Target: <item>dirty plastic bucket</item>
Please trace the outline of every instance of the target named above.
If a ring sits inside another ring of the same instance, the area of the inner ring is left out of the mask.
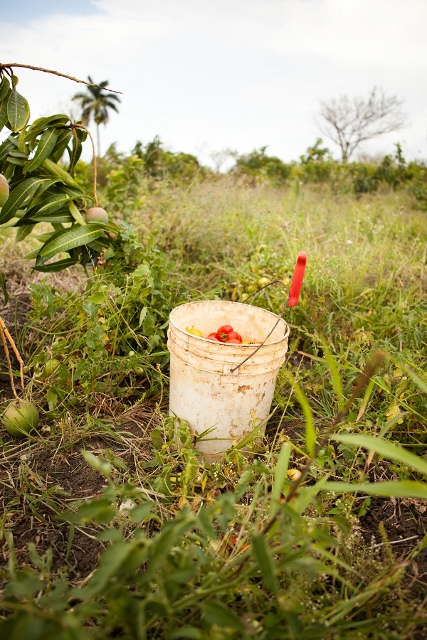
[[[240,442],[258,427],[257,435],[262,435],[266,426],[261,424],[269,415],[278,372],[285,359],[288,346],[289,328],[285,321],[269,311],[246,304],[221,301],[202,301],[182,305],[171,311],[168,335],[168,346],[170,353],[170,414],[187,421],[193,434],[197,437],[195,448],[211,460],[216,459],[235,442]],[[253,339],[263,342],[279,318],[278,324],[266,343],[241,366],[233,371],[247,356],[256,350],[256,346],[218,343],[186,333],[186,327],[196,327],[205,335],[217,330],[220,325],[230,324],[246,339]],[[201,434],[210,429],[210,433],[198,439]]]

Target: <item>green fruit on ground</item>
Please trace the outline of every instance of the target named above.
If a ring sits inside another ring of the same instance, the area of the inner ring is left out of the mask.
[[[47,361],[44,368],[42,376],[46,378],[50,376],[57,370],[60,365],[60,362],[56,359],[52,359],[48,361]]]
[[[108,224],[108,213],[102,208],[98,207],[94,207],[87,210],[86,215],[86,222],[96,222],[106,224]]]
[[[25,437],[35,429],[36,429],[39,423],[39,413],[35,404],[31,402],[21,400],[18,402],[13,400],[7,407],[4,414],[3,419],[5,427],[9,434],[15,437]]]
[[[1,174],[0,175],[0,208],[3,207],[9,196],[9,185],[5,177]]]

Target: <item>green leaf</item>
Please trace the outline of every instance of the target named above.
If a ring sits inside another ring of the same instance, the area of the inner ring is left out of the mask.
[[[289,378],[294,392],[303,410],[306,426],[305,424],[306,448],[311,458],[313,459],[316,440],[316,431],[314,425],[313,414],[309,403],[303,392],[290,372],[285,372],[285,375]]]
[[[18,150],[12,150],[14,151],[10,151],[9,156],[12,157],[28,160],[28,153],[23,152]]]
[[[61,158],[65,151],[72,136],[72,134],[68,129],[61,131],[58,135],[57,141],[55,147],[51,153],[50,157],[54,162],[58,162]]]
[[[40,208],[37,208],[36,215],[45,215],[56,211],[64,207],[62,206],[71,199],[69,195],[63,194],[56,194],[45,199],[41,204]]]
[[[278,460],[274,469],[274,477],[271,495],[270,512],[270,518],[274,516],[277,511],[279,504],[279,502],[285,481],[287,477],[287,473],[291,451],[291,447],[290,443],[284,443],[281,448]]]
[[[210,601],[202,603],[202,609],[204,616],[208,623],[222,627],[230,627],[246,635],[247,629],[238,616],[228,607],[220,601]]]
[[[274,566],[274,561],[265,539],[264,535],[260,534],[253,537],[251,541],[251,548],[254,559],[260,571],[266,585],[275,595],[279,592],[279,587]]]
[[[29,130],[31,132],[35,130],[41,131],[45,129],[50,125],[54,123],[57,125],[64,125],[70,121],[70,117],[65,114],[57,114],[47,117],[41,117],[35,120],[32,124]]]
[[[3,273],[0,272],[0,286],[3,292],[4,298],[4,304],[6,305],[8,301],[9,297],[7,290],[6,283]]]
[[[135,523],[143,521],[149,514],[155,505],[152,501],[148,501],[138,505],[129,511],[130,520]]]
[[[34,225],[27,224],[17,228],[17,230],[15,240],[16,243],[20,242],[31,233],[34,227]]]
[[[36,249],[23,256],[23,259],[28,260],[32,259],[37,258],[37,257],[39,253],[40,249]]]
[[[60,182],[60,178],[45,178],[43,183],[39,187],[34,195],[34,201],[31,206],[33,207],[40,203],[41,197],[43,193],[59,182]],[[64,186],[62,184],[58,185],[58,189],[64,190]],[[42,205],[44,204],[44,200],[41,204]]]
[[[30,110],[28,102],[22,95],[18,93],[14,87],[10,94],[7,103],[7,114],[11,126],[11,130],[15,132],[20,131],[25,126],[29,119],[30,115]]]
[[[32,159],[26,166],[23,171],[24,174],[36,170],[42,164],[45,159],[49,157],[55,146],[58,136],[58,132],[54,129],[47,129],[40,138],[35,155]]]
[[[107,478],[111,476],[111,464],[102,458],[84,450],[81,451],[82,456],[92,469],[99,472]]]
[[[61,166],[49,159],[45,159],[42,164],[45,169],[52,175],[61,179],[63,183],[78,189],[81,194],[81,189],[68,172],[64,170]]]
[[[94,223],[90,225],[80,226],[75,226],[71,228],[62,230],[54,234],[41,249],[38,255],[40,261],[37,266],[45,262],[58,253],[63,252],[67,252],[71,249],[85,245],[102,235],[104,231],[104,226]]]
[[[42,178],[29,178],[20,184],[12,190],[7,201],[1,210],[0,215],[0,224],[7,221],[14,216],[15,212],[30,198],[45,180]]]
[[[43,265],[37,266],[39,267],[34,267],[34,270],[40,272],[57,272],[67,268],[76,264],[77,264],[77,261],[71,258],[67,258],[55,262]]]
[[[6,97],[10,89],[10,84],[6,76],[3,76],[3,77],[0,83],[0,102],[4,100]]]
[[[8,122],[7,107],[7,100],[5,100],[1,103],[0,108],[0,132],[4,127],[7,122]]]
[[[427,499],[427,484],[416,481],[403,480],[399,482],[382,482],[362,484],[353,484],[341,482],[327,482],[322,486],[322,491],[332,491],[338,493],[354,493],[359,492],[382,497],[402,497]]]
[[[69,204],[69,209],[70,213],[76,222],[81,225],[83,226],[87,225],[85,220],[73,201],[72,200]]]
[[[333,387],[339,401],[341,401],[343,397],[343,390],[341,380],[336,362],[327,343],[322,339],[322,345],[325,357],[331,373]]]
[[[41,214],[31,215],[31,217],[25,219],[35,222],[48,222],[52,224],[59,223],[72,223],[73,219],[68,210],[69,209],[61,209],[54,212]]]
[[[332,436],[332,439],[340,442],[362,447],[380,454],[389,459],[397,461],[424,474],[427,476],[427,461],[420,457],[408,451],[381,438],[368,436],[361,434],[343,434]]]
[[[180,640],[184,639],[191,640],[202,640],[204,634],[201,630],[194,627],[188,626],[186,625],[181,627],[175,631],[170,635],[170,640]]]
[[[14,139],[10,140],[10,135],[0,146],[0,162],[2,162],[8,155],[12,150],[16,148],[15,141]],[[1,121],[1,117],[0,115],[0,119]],[[1,125],[0,128],[1,130]]]

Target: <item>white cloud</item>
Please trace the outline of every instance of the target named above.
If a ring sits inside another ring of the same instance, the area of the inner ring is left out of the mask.
[[[427,156],[425,98],[426,61],[424,28],[427,21],[427,3],[423,0],[227,0],[119,0],[97,0],[93,3],[103,11],[82,17],[57,14],[20,26],[2,27],[2,60],[23,62],[55,69],[84,79],[89,74],[97,81],[108,79],[112,88],[123,91],[120,115],[112,114],[110,122],[102,132],[103,147],[116,140],[120,149],[129,150],[138,138],[146,142],[157,134],[174,149],[192,152],[230,147],[243,152],[267,144],[270,151],[286,160],[296,159],[319,134],[313,119],[320,100],[341,94],[366,95],[375,84],[405,99],[412,125],[403,131],[377,140],[366,148],[375,151],[392,152],[392,142],[404,140],[406,154]],[[34,117],[62,106],[81,86],[56,78],[28,71],[19,71],[22,91],[30,101]]]

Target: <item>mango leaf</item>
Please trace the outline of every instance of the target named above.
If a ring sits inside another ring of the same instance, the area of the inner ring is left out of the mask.
[[[43,183],[47,179],[41,178],[29,178],[13,189],[10,194],[0,213],[0,224],[9,220],[13,217],[16,211],[21,208],[24,203],[28,200]]]
[[[20,158],[17,158],[13,156],[12,156],[8,158],[9,165],[10,164],[20,166],[24,166],[27,164],[27,160],[24,160]]]
[[[70,213],[76,222],[81,225],[84,226],[86,225],[86,222],[79,210],[76,206],[72,199],[69,203],[69,209]]]
[[[12,132],[16,132],[21,130],[25,126],[29,119],[30,115],[30,110],[28,102],[22,95],[18,93],[14,87],[10,94],[7,103],[7,113]]]
[[[40,207],[41,208],[37,207],[36,215],[45,215],[56,211],[63,208],[64,204],[68,202],[71,198],[65,194],[57,194],[48,197],[42,202]]]
[[[260,571],[266,585],[274,594],[278,594],[279,586],[274,568],[274,561],[263,534],[260,534],[253,537],[251,543],[251,548],[254,559]]]
[[[37,240],[43,244],[50,240],[55,233],[54,231],[49,231],[51,232],[48,232],[35,236]]]
[[[26,218],[26,220],[30,220],[33,222],[48,222],[52,224],[61,223],[61,224],[68,223],[72,223],[73,219],[68,210],[69,209],[61,209],[54,212],[49,213],[32,215],[31,218]]]
[[[70,258],[66,258],[52,263],[38,266],[33,269],[40,272],[55,272],[60,271],[66,268],[77,264],[77,260]]]
[[[70,117],[65,114],[57,114],[47,117],[41,117],[35,120],[32,124],[29,131],[31,132],[35,130],[41,131],[45,129],[50,125],[54,123],[57,125],[64,125],[70,121]]]
[[[40,250],[39,248],[36,249],[23,256],[23,259],[29,260],[32,259],[37,258],[38,255]]]
[[[61,181],[59,178],[45,178],[44,182],[39,186],[36,192],[33,197],[31,206],[33,207],[40,203],[41,196],[54,185]],[[58,185],[58,189],[62,189],[62,185]],[[43,201],[41,204],[45,203]]]
[[[389,459],[397,461],[426,475],[427,477],[427,461],[420,457],[408,451],[403,448],[393,444],[382,438],[368,436],[361,434],[343,434],[332,436],[332,439],[343,443],[361,447],[374,451]]]
[[[354,493],[359,492],[382,497],[398,497],[419,498],[425,500],[427,499],[427,484],[418,481],[402,480],[403,481],[380,482],[360,484],[353,484],[342,482],[325,482],[321,491],[332,491],[338,493]]]
[[[91,198],[82,195],[83,193],[79,186],[74,187],[67,185],[63,184],[62,186],[61,184],[61,190],[74,198],[84,198],[88,200],[91,200]]]
[[[24,174],[36,170],[42,164],[45,159],[49,157],[55,146],[58,136],[58,132],[54,129],[47,129],[43,134],[40,139],[35,155],[32,159],[26,166],[23,171]]]
[[[52,128],[52,124],[55,127],[61,127],[66,125],[70,121],[69,117],[64,114],[59,114],[45,118],[43,117],[35,120],[27,130],[26,135],[26,139],[28,143],[33,141],[48,128]]]
[[[75,226],[71,228],[61,230],[53,235],[45,244],[38,253],[37,266],[45,262],[58,253],[63,252],[67,252],[72,249],[88,244],[103,234],[104,230],[104,226],[99,224],[94,223],[90,225],[80,226]]]
[[[10,151],[9,156],[26,160],[28,159],[28,153],[23,152],[14,148],[14,149]]]
[[[7,100],[5,100],[1,103],[0,110],[0,132],[4,127],[7,122],[8,122],[7,107]]]
[[[31,233],[34,227],[34,225],[27,224],[29,225],[24,225],[17,228],[16,236],[15,241],[16,243],[20,242]]]
[[[57,141],[53,150],[50,157],[54,162],[58,162],[61,158],[64,152],[67,147],[72,136],[72,133],[68,129],[66,129],[60,132],[58,135]]]
[[[66,171],[59,165],[48,158],[42,162],[43,167],[52,175],[61,179],[63,183],[78,189],[81,194],[81,190],[78,185],[67,171]]]
[[[0,102],[4,100],[6,97],[10,89],[10,84],[6,76],[3,76],[3,77],[0,83]]]
[[[25,156],[28,158],[30,151],[29,147],[26,144],[26,128],[24,127],[19,134],[18,139],[18,150],[23,153],[25,153]]]
[[[71,173],[73,172],[78,161],[81,155],[83,147],[80,141],[77,137],[73,137],[73,142],[71,150],[68,148],[70,162],[67,170]]]
[[[0,146],[0,161],[1,163],[3,159],[7,157],[10,152],[16,148],[13,142],[7,138]]]

